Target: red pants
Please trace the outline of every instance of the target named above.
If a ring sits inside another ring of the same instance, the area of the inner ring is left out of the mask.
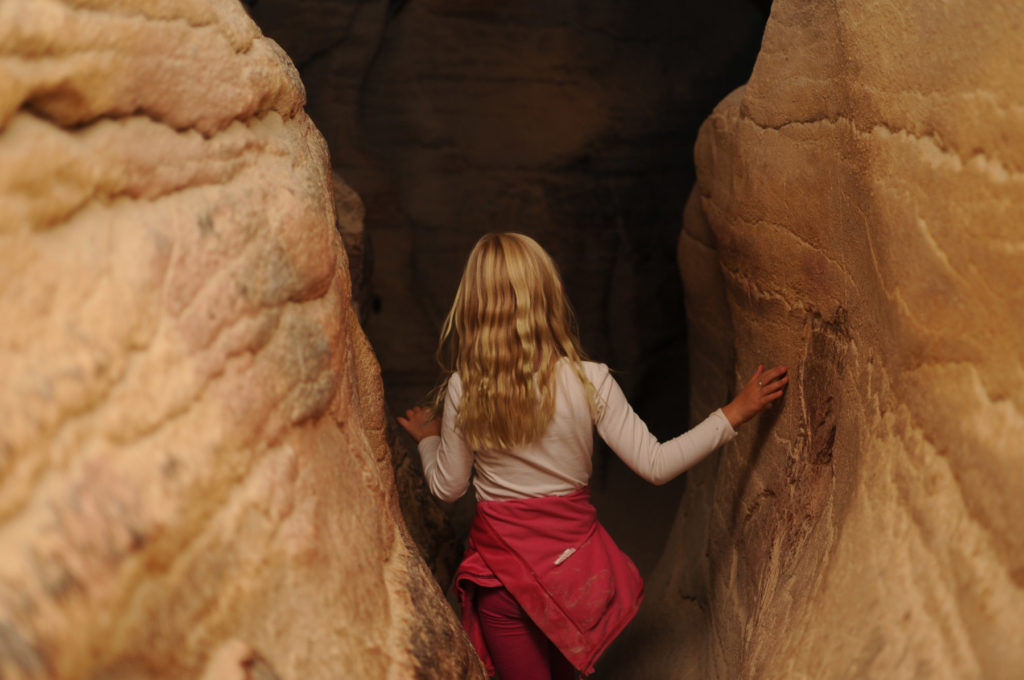
[[[482,633],[500,680],[574,680],[577,676],[574,668],[531,620],[505,588],[486,588],[478,587],[476,597],[476,606]]]

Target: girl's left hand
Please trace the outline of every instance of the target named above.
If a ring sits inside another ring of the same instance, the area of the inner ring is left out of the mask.
[[[397,420],[409,433],[418,443],[428,436],[440,436],[441,426],[440,421],[434,418],[434,415],[431,409],[421,406],[416,406],[407,410],[404,418],[398,415]]]

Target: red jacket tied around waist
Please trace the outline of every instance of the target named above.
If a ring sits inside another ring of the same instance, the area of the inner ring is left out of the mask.
[[[594,662],[636,613],[643,598],[643,584],[637,569],[598,522],[587,487],[566,496],[554,496],[478,503],[469,538],[469,549],[456,574],[456,586],[462,606],[463,623],[477,651],[493,674],[493,666],[477,621],[473,598],[474,586],[504,586],[534,622],[574,666],[585,674],[592,674]]]

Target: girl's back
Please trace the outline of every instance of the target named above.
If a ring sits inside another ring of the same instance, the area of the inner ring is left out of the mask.
[[[477,500],[486,501],[569,495],[587,485],[591,476],[594,426],[601,437],[626,465],[644,479],[655,484],[665,483],[735,436],[736,432],[721,409],[715,411],[699,425],[671,440],[661,444],[630,406],[623,392],[605,365],[582,361],[582,370],[587,381],[593,386],[598,407],[593,417],[586,388],[568,359],[562,359],[554,372],[556,395],[554,413],[543,434],[530,442],[503,449],[485,447],[473,450],[458,428],[457,419],[463,388],[461,378],[455,373],[450,380],[439,436],[424,437],[419,443],[425,477],[432,492],[445,501],[455,501],[466,492],[472,472]]]
[[[592,473],[593,425],[589,403],[582,382],[565,359],[559,362],[554,374],[556,400],[552,419],[540,439],[505,450],[484,449],[476,451],[474,463],[476,497],[481,500],[502,500],[553,495],[566,495],[586,485]],[[602,371],[607,376],[607,368],[590,362],[584,362],[584,371],[595,385]],[[456,377],[449,385],[449,394],[453,399],[451,405],[456,408],[461,394],[461,381]]]

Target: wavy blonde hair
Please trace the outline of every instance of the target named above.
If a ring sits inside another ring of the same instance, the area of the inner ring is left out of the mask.
[[[556,394],[555,367],[560,358],[566,358],[583,384],[592,414],[597,415],[597,393],[582,369],[584,357],[577,335],[573,312],[565,295],[556,266],[546,251],[533,239],[517,233],[491,233],[481,238],[470,253],[455,299],[442,328],[437,357],[447,375],[435,394],[435,413],[443,405],[451,373],[458,371],[463,388],[455,423],[471,448],[505,450],[540,439],[553,418]]]

